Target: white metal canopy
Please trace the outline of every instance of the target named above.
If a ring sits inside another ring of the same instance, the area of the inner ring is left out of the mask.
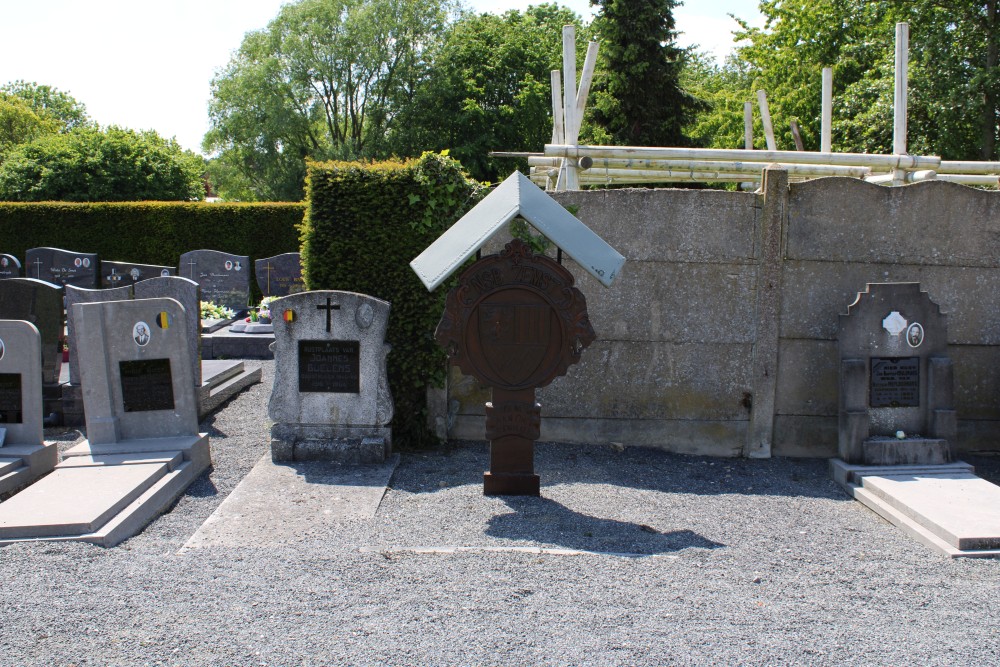
[[[412,261],[410,265],[427,288],[432,291],[445,280],[516,216],[520,215],[605,286],[609,288],[626,259],[589,228],[519,172],[515,172]]]

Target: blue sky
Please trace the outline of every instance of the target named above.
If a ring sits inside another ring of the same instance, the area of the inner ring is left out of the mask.
[[[287,0],[47,0],[25,2],[4,1],[0,15],[0,83],[21,79],[51,85],[69,93],[86,105],[90,116],[103,125],[116,124],[135,129],[154,129],[165,137],[175,137],[185,148],[200,151],[201,139],[208,127],[207,106],[213,72],[224,66],[246,32],[263,28]],[[721,58],[731,49],[731,32],[737,25],[727,16],[728,12],[760,24],[756,0],[691,0],[675,11],[682,46],[696,44]],[[474,10],[499,12],[523,8],[532,3],[512,0],[466,0]],[[561,3],[579,13],[589,15],[589,0],[569,0]]]

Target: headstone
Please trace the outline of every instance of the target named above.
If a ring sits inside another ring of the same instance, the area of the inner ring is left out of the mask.
[[[0,253],[0,279],[21,277],[21,265],[17,258],[13,255]]]
[[[13,278],[0,281],[0,319],[24,320],[34,325],[40,333],[41,339],[42,363],[41,369],[43,385],[58,385],[62,359],[62,346],[64,331],[63,306],[63,288],[58,285],[30,278]]]
[[[41,340],[38,330],[28,322],[16,320],[0,320],[0,434],[0,494],[10,493],[48,472],[56,465],[58,454],[56,443],[45,444],[43,434],[43,413],[41,359]]]
[[[43,431],[41,368],[41,340],[37,329],[28,322],[13,320],[0,320],[0,426],[6,430],[4,445],[21,444],[40,445],[44,442]],[[0,448],[0,456],[6,451]]]
[[[184,326],[175,326],[185,318],[182,306],[172,299],[162,298],[73,304],[85,405],[87,440],[63,452],[63,461],[47,476],[0,505],[0,542],[26,538],[88,541],[110,547],[131,536],[164,511],[211,463],[208,436],[198,432],[197,402]]]
[[[176,272],[174,267],[102,260],[100,263],[101,267],[101,288],[108,288],[120,287],[133,284],[140,281],[156,277],[174,276]]]
[[[301,258],[300,253],[286,253],[267,258],[255,260],[255,274],[258,286],[264,296],[284,296],[294,293],[305,291],[304,281],[302,275]]]
[[[391,347],[385,342],[390,306],[387,302],[361,294],[339,291],[310,291],[280,298],[271,303],[274,332],[275,377],[268,412],[274,423],[271,429],[271,453],[274,461],[330,460],[351,463],[375,463],[384,461],[391,451],[391,420],[394,410],[384,361]]]
[[[953,374],[947,346],[947,318],[920,288],[919,283],[868,284],[840,319],[839,338],[840,360],[839,456],[845,463],[871,465],[943,464],[954,460],[954,445],[957,433],[957,421],[953,403]]]
[[[100,286],[99,271],[99,256],[95,253],[83,253],[46,247],[27,249],[25,266],[25,270],[28,277],[64,286],[69,285],[86,288],[95,289]]]
[[[79,364],[80,354],[78,348],[77,326],[73,306],[78,303],[89,303],[107,301],[124,301],[131,300],[133,296],[131,284],[109,289],[88,289],[67,285],[65,289],[66,319],[66,328],[69,351],[69,383],[75,386],[81,384],[80,379]]]
[[[183,307],[174,299],[158,298],[75,304],[73,316],[77,326],[76,341],[80,354],[80,378],[85,390],[87,436],[91,445],[111,443],[128,440],[198,435],[197,401]]]
[[[250,276],[249,257],[236,255],[213,250],[195,250],[181,254],[178,275],[195,281],[200,287],[202,300],[228,307],[239,313],[247,309],[250,296],[249,280]]]
[[[597,338],[588,318],[585,296],[575,287],[573,274],[550,258],[532,253],[528,245],[515,238],[501,253],[480,259],[461,275],[457,286],[448,293],[445,311],[435,334],[436,340],[447,351],[450,362],[485,386],[492,387],[492,401],[486,404],[486,434],[490,442],[490,470],[484,473],[484,495],[539,495],[540,480],[533,467],[533,443],[540,436],[541,406],[535,400],[535,388],[546,386],[580,360],[581,351]]]
[[[195,387],[202,385],[201,357],[200,312],[199,285],[190,279],[174,276],[147,278],[136,283],[133,288],[135,299],[170,298],[179,302],[184,310],[184,319],[178,324],[183,328],[188,347]]]

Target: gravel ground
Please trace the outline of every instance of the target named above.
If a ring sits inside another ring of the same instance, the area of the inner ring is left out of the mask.
[[[106,549],[85,544],[35,543],[0,547],[0,665],[984,665],[1000,663],[1000,560],[950,559],[937,555],[851,500],[829,479],[825,460],[734,460],[674,455],[649,450],[541,444],[536,448],[543,498],[487,499],[480,494],[488,447],[483,443],[454,443],[446,452],[404,453],[377,516],[370,520],[343,520],[333,534],[281,548],[179,550],[266,451],[264,420],[274,365],[264,361],[264,382],[236,398],[202,424],[211,434],[214,468],[188,489],[171,511],[119,547]],[[1000,483],[997,459],[972,459],[984,476]],[[510,547],[535,547],[596,553],[524,552]]]

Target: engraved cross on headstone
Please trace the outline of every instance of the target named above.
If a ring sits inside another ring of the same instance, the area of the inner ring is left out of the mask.
[[[198,264],[193,258],[189,260],[188,264],[190,268],[190,274],[188,278],[195,279],[195,271],[194,267]]]
[[[270,260],[264,266],[266,273],[266,284],[267,294],[269,295],[271,294],[270,277],[272,266]]]
[[[331,298],[327,296],[325,305],[321,304],[316,306],[318,310],[326,310],[326,331],[331,333],[331,315],[333,310],[339,310],[341,305],[333,304],[331,302]]]
[[[36,278],[41,280],[41,266],[42,262],[41,262],[40,258],[36,258],[35,262],[33,262],[36,266]]]

